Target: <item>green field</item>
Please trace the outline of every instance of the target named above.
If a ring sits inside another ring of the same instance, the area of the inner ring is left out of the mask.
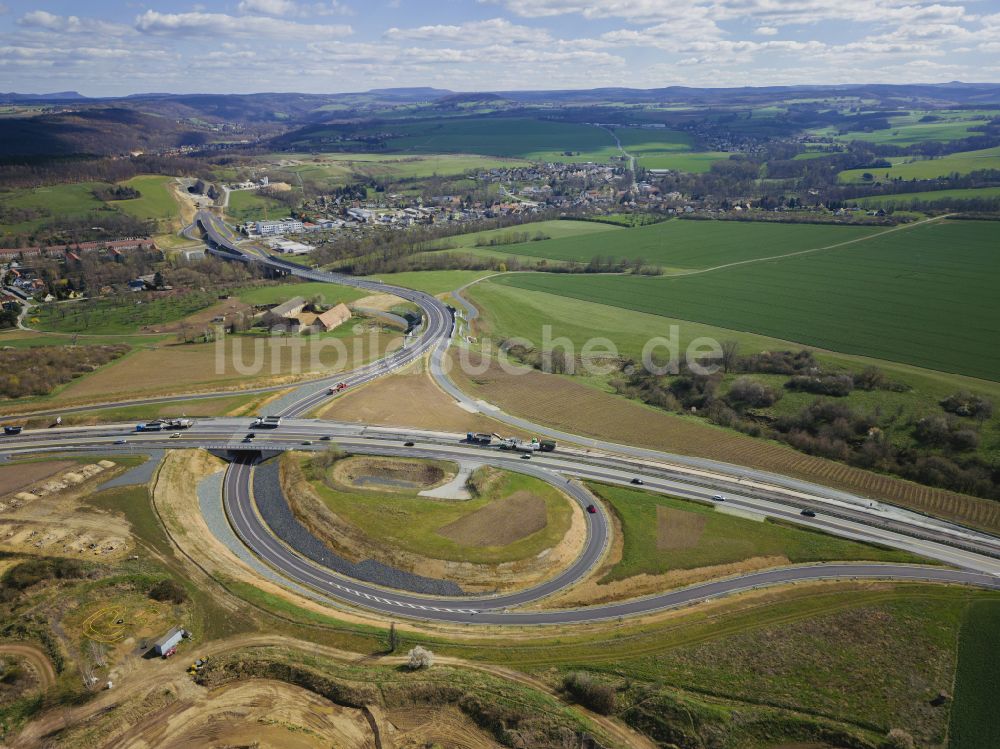
[[[989,187],[985,188],[956,189],[875,196],[859,199],[858,203],[864,206],[885,206],[890,205],[904,207],[917,202],[924,203],[930,203],[940,200],[972,200],[1000,198],[1000,187]]]
[[[567,499],[552,486],[541,480],[521,474],[504,472],[502,479],[493,486],[486,496],[460,502],[422,497],[415,493],[399,492],[387,493],[359,490],[338,490],[323,482],[313,482],[313,486],[323,501],[331,510],[358,527],[371,538],[425,557],[464,562],[492,564],[533,557],[558,543],[570,528],[571,508]],[[445,527],[493,503],[502,502],[517,492],[528,492],[544,499],[548,521],[545,527],[519,540],[504,546],[473,546],[459,543],[437,532]]]
[[[838,181],[845,183],[864,183],[864,173],[872,174],[874,181],[885,181],[897,179],[910,180],[932,179],[947,176],[953,173],[964,174],[979,170],[992,169],[1000,169],[1000,146],[991,148],[954,153],[932,159],[916,159],[912,157],[894,157],[887,160],[894,165],[890,168],[870,168],[847,170],[838,174]]]
[[[615,231],[620,228],[609,224],[590,221],[562,220],[551,220],[493,229],[448,237],[430,243],[427,249],[460,249],[487,248],[501,252],[514,243],[507,244],[507,240],[518,235],[526,234],[530,237],[540,234],[552,239],[566,239]],[[529,242],[526,249],[530,250],[538,242]],[[500,242],[496,245],[489,245],[490,240]]]
[[[718,221],[675,220],[613,233],[593,232],[579,236],[503,247],[502,251],[511,254],[524,254],[556,260],[585,263],[597,257],[631,260],[640,258],[647,264],[659,265],[670,271],[708,268],[727,263],[772,256],[827,246],[870,236],[881,230],[870,227]]]
[[[63,184],[36,188],[14,189],[0,192],[0,210],[15,209],[41,210],[42,216],[21,221],[12,220],[1,222],[0,233],[13,235],[30,232],[36,229],[42,224],[58,218],[78,218],[106,208],[105,204],[94,196],[93,189],[108,186],[104,183],[86,182],[85,183]]]
[[[461,118],[427,120],[392,125],[392,131],[402,136],[391,140],[388,145],[393,151],[419,153],[450,153],[479,154],[540,160],[568,161],[576,160],[605,162],[619,153],[610,134],[602,129],[587,125],[526,118],[474,118]],[[579,156],[564,156],[565,151],[579,152]]]
[[[227,217],[234,223],[242,223],[249,221],[284,218],[290,215],[290,208],[285,204],[256,192],[257,191],[234,191],[230,193],[229,204],[226,210]]]
[[[293,164],[279,164],[271,167],[275,172],[296,175],[329,188],[347,183],[360,178],[397,180],[416,179],[434,176],[453,176],[470,172],[523,164],[521,160],[512,158],[500,159],[468,154],[433,154],[406,156],[398,154],[326,153],[322,154],[281,154],[272,158],[276,160],[298,162]]]
[[[616,128],[614,131],[626,151],[636,158],[638,165],[647,169],[668,169],[678,171],[699,173],[709,171],[713,162],[729,158],[729,154],[721,152],[696,152],[692,137],[683,131],[655,128]]]
[[[759,522],[725,514],[708,505],[636,490],[599,484],[589,484],[590,488],[611,506],[622,523],[624,543],[622,558],[605,576],[601,582],[620,580],[643,574],[660,574],[672,571],[735,563],[756,557],[785,557],[792,563],[846,560],[909,562],[921,561],[914,555],[855,542],[794,526],[769,521]],[[702,524],[700,529],[675,548],[658,548],[658,507],[673,511],[670,517]]]
[[[996,699],[1000,685],[1000,647],[997,642],[1000,631],[1000,601],[991,600],[972,603],[966,611],[960,634],[957,672],[949,732],[949,749],[975,749],[1000,746],[1000,722],[997,718]]]
[[[111,204],[123,211],[140,219],[157,221],[160,228],[169,229],[170,223],[179,217],[179,207],[169,188],[172,177],[157,175],[149,175],[136,177],[121,184],[137,189],[141,194],[139,198],[129,200],[115,201]]]
[[[850,132],[838,135],[832,127],[815,132],[822,135],[832,135],[837,140],[845,142],[855,140],[859,140],[877,144],[888,144],[902,146],[908,146],[916,143],[932,141],[943,142],[962,139],[981,134],[969,128],[984,124],[989,117],[996,116],[996,111],[937,110],[933,111],[914,111],[904,115],[889,118],[890,128],[868,132]],[[938,117],[938,121],[930,122],[918,121],[928,114]]]
[[[444,270],[446,271],[416,271],[396,273],[388,273],[370,277],[386,284],[398,285],[436,295],[447,293],[486,276],[491,275],[493,271]]]
[[[836,351],[863,355],[1000,381],[1000,353],[985,342],[997,340],[997,280],[1000,273],[1000,255],[996,251],[996,223],[963,221],[929,224],[897,231],[838,249],[675,278],[648,278],[628,276],[577,276],[542,274],[511,274],[489,282],[560,295],[737,330],[745,330]]]

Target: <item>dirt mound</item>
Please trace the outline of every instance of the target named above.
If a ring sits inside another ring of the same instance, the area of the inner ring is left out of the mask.
[[[280,747],[284,749],[310,749],[333,746],[349,749],[375,749],[374,734],[361,710],[338,706],[307,690],[277,681],[251,680],[213,690],[190,705],[180,701],[151,716],[115,744],[120,747],[168,747],[243,746]]]
[[[396,730],[393,740],[397,749],[423,749],[430,746],[444,746],[456,749],[493,749],[501,746],[459,710],[453,707],[436,708],[408,707],[388,711],[389,719]]]
[[[699,544],[706,520],[706,516],[700,514],[658,506],[657,511],[657,550],[673,550],[694,548]]]
[[[352,457],[336,462],[331,474],[334,481],[350,487],[383,491],[406,491],[421,490],[437,486],[450,477],[444,468],[431,462],[396,458],[368,457]]]
[[[0,467],[0,496],[19,491],[35,483],[75,466],[75,461],[43,461],[42,462],[26,463],[14,465],[7,465]]]
[[[519,491],[500,501],[492,502],[479,510],[441,528],[437,532],[443,536],[462,545],[482,547],[493,546],[506,546],[529,536],[545,527],[547,522],[547,517],[545,501],[541,497],[525,491]]]

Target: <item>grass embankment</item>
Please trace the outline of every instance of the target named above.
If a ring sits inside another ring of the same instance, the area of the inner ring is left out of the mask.
[[[625,720],[655,731],[688,733],[690,724],[672,721],[683,713],[676,708],[690,698],[719,706],[741,704],[740,712],[747,710],[750,718],[737,727],[734,714],[724,721],[734,733],[794,736],[802,741],[822,739],[822,734],[807,732],[810,723],[829,720],[842,722],[861,735],[880,737],[897,728],[914,736],[918,746],[940,746],[948,723],[948,706],[932,706],[931,701],[940,691],[948,691],[955,664],[955,637],[970,595],[962,591],[939,591],[913,597],[864,601],[832,613],[812,613],[774,624],[752,625],[741,631],[651,656],[627,658],[595,668],[621,689]],[[789,710],[797,717],[770,714],[773,708]],[[748,742],[737,746],[771,746],[771,742]],[[981,719],[991,720],[987,705]],[[802,733],[797,736],[794,727],[800,720]],[[835,746],[853,745],[832,741]]]
[[[995,337],[995,286],[1000,273],[1000,256],[994,251],[995,225],[991,222],[934,223],[901,230],[837,249],[677,278],[648,278],[628,276],[575,276],[540,274],[514,274],[497,279],[496,283],[738,330],[745,330],[836,351],[904,362],[927,368],[1000,381],[1000,352],[983,349],[981,342]],[[774,254],[768,249],[752,245],[759,255]],[[732,226],[742,234],[752,227]],[[782,231],[792,227],[763,227]],[[634,232],[659,229],[660,225]]]
[[[530,558],[560,542],[571,525],[571,509],[565,497],[545,482],[520,474],[504,472],[501,480],[492,482],[483,496],[463,501],[435,499],[401,491],[390,494],[349,488],[334,480],[335,467],[327,471],[325,480],[312,482],[313,487],[330,510],[354,525],[370,538],[427,558],[483,564],[494,564]]]
[[[997,636],[1000,631],[1000,600],[986,600],[973,603],[966,610],[959,639],[958,666],[955,681],[954,702],[949,730],[949,749],[977,749],[990,746],[1000,746],[1000,725],[996,713],[996,699],[1000,686],[1000,649]]]
[[[793,563],[854,560],[897,562],[921,562],[921,558],[911,554],[847,540],[789,524],[767,520],[760,522],[725,514],[708,505],[637,490],[600,484],[589,484],[591,490],[607,501],[621,522],[624,540],[622,559],[602,578],[603,583],[643,574],[660,574],[672,571],[731,564],[759,557],[784,558]]]

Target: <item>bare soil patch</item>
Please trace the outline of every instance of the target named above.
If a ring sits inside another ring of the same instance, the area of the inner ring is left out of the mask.
[[[481,547],[496,546],[505,546],[527,537],[545,527],[547,522],[546,506],[544,500],[530,492],[519,491],[500,501],[493,502],[462,518],[439,529],[437,533],[463,545]]]
[[[83,557],[96,556],[106,560],[120,559],[134,548],[128,524],[122,520],[91,511],[83,512],[82,499],[93,492],[98,483],[122,472],[125,468],[110,461],[103,460],[93,464],[81,464],[65,461],[47,461],[43,463],[29,463],[3,468],[30,469],[42,465],[59,468],[17,491],[9,493],[0,500],[0,551],[17,554]]]
[[[394,729],[393,738],[395,749],[422,749],[439,746],[457,749],[494,749],[502,746],[493,740],[469,718],[455,707],[435,708],[408,707],[394,709],[387,711],[387,716]]]
[[[493,360],[482,374],[468,376],[461,371],[453,350],[451,376],[463,390],[499,407],[507,413],[570,432],[624,444],[738,464],[828,485],[995,532],[1000,530],[1000,503],[918,484],[802,453],[781,444],[746,436],[708,424],[693,417],[685,417],[655,409],[580,383],[568,377],[526,370],[521,374],[508,374]],[[471,353],[470,363],[478,366],[481,357]]]
[[[379,310],[380,311],[389,311],[394,307],[404,303],[404,300],[394,295],[385,293],[368,295],[357,300],[349,306],[356,307]]]
[[[330,406],[319,412],[318,417],[323,419],[388,426],[410,427],[449,432],[465,433],[469,431],[508,434],[524,437],[529,435],[508,427],[482,414],[472,413],[458,406],[454,400],[435,385],[422,367],[418,369],[381,378],[370,384],[335,399]]]
[[[662,550],[674,550],[692,548],[699,544],[707,517],[700,514],[659,506],[657,510],[657,549]]]
[[[0,466],[0,496],[19,491],[35,483],[75,466],[73,461],[45,461],[42,462]]]
[[[195,392],[225,384],[233,387],[234,392],[251,387],[290,384],[303,379],[353,368],[382,355],[399,336],[381,333],[345,340],[347,355],[342,357],[335,346],[312,346],[305,340],[227,337],[222,351],[217,351],[215,343],[181,344],[153,344],[70,384],[53,398],[58,404],[107,400],[108,394],[125,395],[162,395],[181,392]]]
[[[128,748],[157,746],[178,749],[211,746],[253,746],[295,749],[316,749],[334,746],[346,749],[375,749],[374,734],[361,710],[338,706],[310,691],[282,682],[257,679],[225,686],[208,692],[196,699],[179,700],[150,716],[109,746]]]
[[[30,644],[13,643],[9,644],[0,644],[0,706],[7,705],[29,693],[46,690],[55,683],[56,674],[52,664],[47,655],[38,648]]]
[[[408,492],[426,489],[437,486],[453,477],[440,466],[430,462],[395,458],[357,456],[344,459],[337,462],[331,470],[331,477],[335,482],[355,488],[383,491],[399,491]]]

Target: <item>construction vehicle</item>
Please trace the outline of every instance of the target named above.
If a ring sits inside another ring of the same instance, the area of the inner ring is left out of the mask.
[[[162,431],[164,427],[162,422],[158,421],[154,421],[143,424],[138,424],[136,427],[136,432],[143,432]]]
[[[163,421],[164,427],[171,429],[187,429],[194,426],[194,421],[187,418],[175,418]]]
[[[341,382],[333,386],[328,389],[329,394],[335,394],[346,390],[348,386],[346,382]]]
[[[280,416],[266,416],[259,422],[258,426],[265,428],[276,428],[281,425],[282,417]]]
[[[490,445],[496,435],[485,433],[479,433],[467,432],[466,441],[471,444]]]
[[[4,435],[19,435],[22,431],[23,427],[19,425],[8,425],[4,427]]]

